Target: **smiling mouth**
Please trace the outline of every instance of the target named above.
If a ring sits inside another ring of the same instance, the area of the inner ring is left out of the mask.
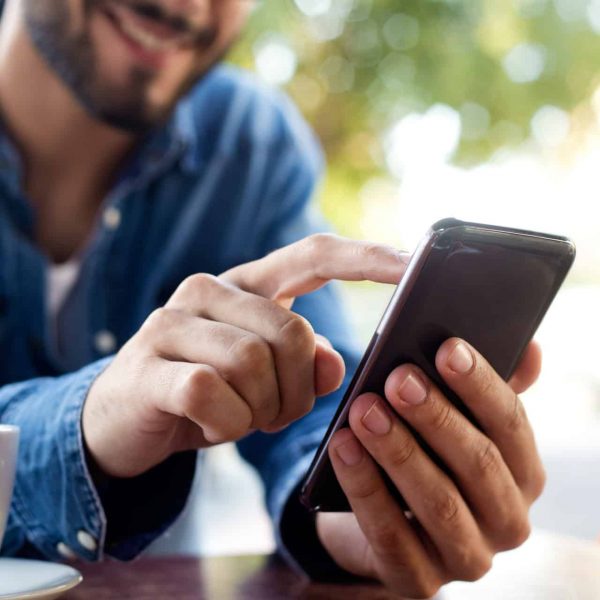
[[[142,50],[155,54],[164,54],[192,46],[194,42],[194,34],[180,26],[176,27],[162,20],[147,15],[133,6],[125,5],[121,3],[111,2],[102,11],[123,36]]]

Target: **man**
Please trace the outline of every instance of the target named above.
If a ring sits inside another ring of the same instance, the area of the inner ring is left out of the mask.
[[[308,205],[321,162],[313,138],[287,101],[239,72],[216,65],[238,35],[253,5],[249,0],[6,0],[0,28],[0,106],[3,119],[0,207],[2,343],[0,418],[21,427],[22,441],[14,496],[3,553],[30,556],[132,559],[173,522],[186,502],[198,449],[231,440],[261,473],[282,553],[311,576],[323,579],[356,576],[377,579],[398,593],[427,597],[450,579],[477,579],[488,569],[494,552],[519,545],[528,535],[528,507],[541,492],[544,476],[529,425],[517,395],[538,377],[540,354],[531,345],[510,385],[501,381],[475,349],[456,339],[443,344],[437,357],[438,370],[483,424],[485,434],[472,427],[415,367],[401,365],[389,376],[386,403],[371,394],[357,399],[351,411],[351,428],[337,434],[329,452],[354,513],[309,515],[300,509],[295,491],[336,407],[346,364],[349,377],[358,362],[334,288],[323,285],[330,279],[369,279],[393,284],[403,274],[406,257],[391,248],[314,234],[321,227]],[[421,450],[397,414],[413,425],[447,463],[454,477],[444,474]],[[415,520],[396,506],[375,467],[377,461],[388,473],[410,505]]]

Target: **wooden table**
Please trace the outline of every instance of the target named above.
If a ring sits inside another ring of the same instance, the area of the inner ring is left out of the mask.
[[[85,579],[81,586],[64,596],[65,600],[148,599],[265,600],[303,599],[386,600],[393,597],[377,586],[349,586],[310,584],[296,575],[276,558],[265,556],[198,558],[182,557],[146,558],[127,564],[109,562],[80,567]],[[445,587],[436,599],[444,600],[600,600],[600,544],[593,543],[536,531],[522,548],[496,556],[493,570],[477,583],[456,582]]]

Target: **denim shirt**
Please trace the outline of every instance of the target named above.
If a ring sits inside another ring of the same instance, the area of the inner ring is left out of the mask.
[[[98,560],[106,554],[124,560],[135,557],[174,521],[184,506],[191,484],[197,453],[181,453],[139,478],[110,482],[101,489],[91,479],[82,438],[81,411],[90,386],[120,348],[135,333],[151,311],[165,303],[183,278],[197,272],[219,273],[325,228],[310,202],[323,160],[313,135],[286,98],[258,84],[251,76],[224,65],[215,69],[178,104],[169,122],[145,138],[118,177],[100,210],[92,235],[81,255],[81,272],[58,317],[60,334],[57,339],[50,330],[45,300],[48,259],[33,242],[35,214],[23,191],[19,157],[6,135],[0,134],[0,422],[19,425],[22,433],[15,488],[2,555],[40,556],[59,561],[71,552],[85,560]],[[287,511],[293,521],[286,526],[284,514],[341,397],[339,392],[317,401],[314,411],[278,434],[253,433],[237,444],[242,456],[258,470],[265,484],[266,501],[281,549],[290,560],[303,564],[302,553],[310,552],[308,534],[296,509]],[[328,337],[345,359],[348,379],[357,365],[356,349],[335,287],[331,285],[297,300],[293,309],[307,318],[316,331]],[[287,541],[281,539],[287,527]]]

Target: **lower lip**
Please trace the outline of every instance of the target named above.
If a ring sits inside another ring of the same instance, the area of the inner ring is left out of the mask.
[[[120,27],[113,16],[107,11],[101,11],[101,15],[124,43],[137,61],[147,67],[157,70],[164,67],[169,58],[178,51],[176,48],[168,50],[158,51],[149,50],[141,45],[126,34]]]

